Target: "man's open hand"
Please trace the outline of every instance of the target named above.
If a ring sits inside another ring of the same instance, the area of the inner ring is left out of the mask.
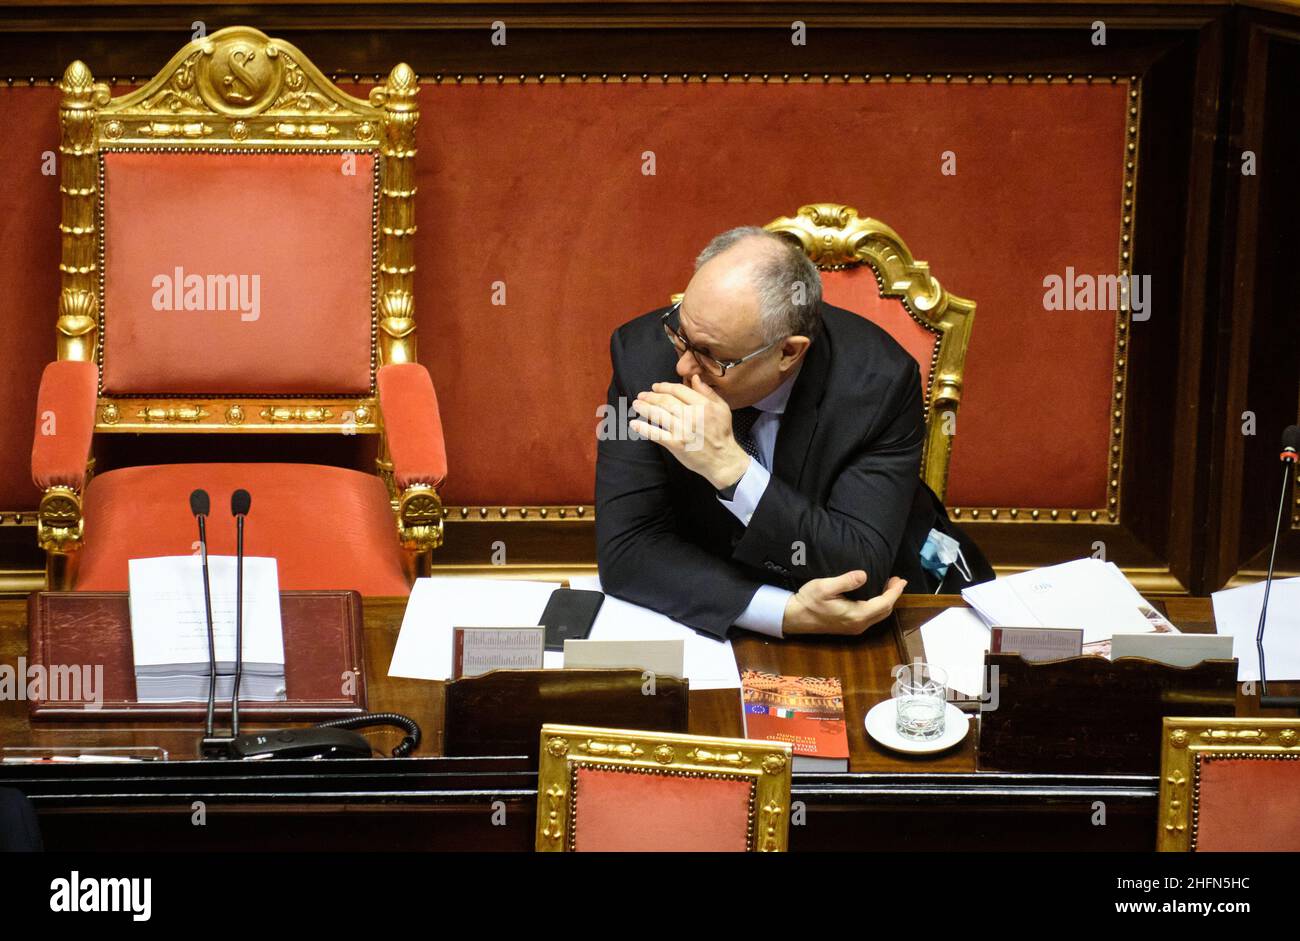
[[[632,420],[628,425],[638,434],[663,446],[686,468],[706,478],[716,490],[723,490],[739,481],[748,467],[750,458],[735,440],[732,429],[730,408],[720,396],[697,376],[692,375],[690,385],[662,382],[653,384],[651,391],[639,393],[631,408],[642,418]]]
[[[902,578],[892,577],[881,595],[865,601],[852,600],[844,596],[866,584],[867,572],[856,569],[838,576],[809,580],[787,601],[782,626],[783,634],[814,634],[857,635],[890,615],[906,584]]]

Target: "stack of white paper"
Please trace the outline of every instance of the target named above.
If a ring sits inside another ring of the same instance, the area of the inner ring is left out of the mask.
[[[973,586],[962,591],[963,598],[989,626],[1071,628],[1084,630],[1084,645],[1107,641],[1116,633],[1134,634],[1177,630],[1138,593],[1114,564],[1091,558],[1086,558],[1020,573]]]
[[[129,560],[129,604],[138,702],[187,702],[207,700],[209,685],[209,649],[201,561],[197,555]],[[240,701],[277,701],[285,699],[285,666],[277,566],[275,558],[245,557],[243,595],[243,667],[240,688]],[[224,556],[208,557],[217,677],[216,697],[228,701],[233,691],[235,663],[236,558]]]
[[[971,697],[980,696],[985,689],[984,656],[991,647],[991,627],[1034,627],[1083,629],[1085,652],[1108,656],[1113,634],[1143,634],[1161,631],[1178,631],[1143,598],[1114,564],[1086,558],[1003,577],[962,590],[962,596],[971,608],[948,608],[920,627],[927,661],[942,667],[948,672],[949,686]]]

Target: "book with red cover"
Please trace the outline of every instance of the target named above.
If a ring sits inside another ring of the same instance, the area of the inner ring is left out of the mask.
[[[745,736],[751,739],[773,740],[791,743],[794,756],[793,771],[849,771],[849,751],[841,680],[833,677],[801,677],[781,675],[746,669],[742,674],[742,699]]]

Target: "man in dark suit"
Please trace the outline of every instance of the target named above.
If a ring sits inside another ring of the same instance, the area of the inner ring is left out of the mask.
[[[774,636],[803,633],[857,634],[888,616],[904,587],[934,592],[942,575],[922,566],[921,554],[934,529],[958,539],[940,503],[918,477],[925,432],[921,382],[917,362],[888,334],[862,317],[822,302],[819,272],[796,245],[761,229],[747,227],[723,233],[706,246],[680,304],[638,317],[616,330],[611,339],[613,373],[605,422],[599,435],[596,492],[599,572],[605,591],[720,637],[734,625]],[[961,544],[977,579],[993,576],[977,549]]]

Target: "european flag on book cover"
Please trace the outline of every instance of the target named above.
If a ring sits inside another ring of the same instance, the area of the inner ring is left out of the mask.
[[[775,706],[768,707],[761,704],[750,703],[745,705],[745,710],[747,713],[760,715],[769,715],[782,718],[791,718],[795,717],[795,710],[791,708],[787,708]]]

